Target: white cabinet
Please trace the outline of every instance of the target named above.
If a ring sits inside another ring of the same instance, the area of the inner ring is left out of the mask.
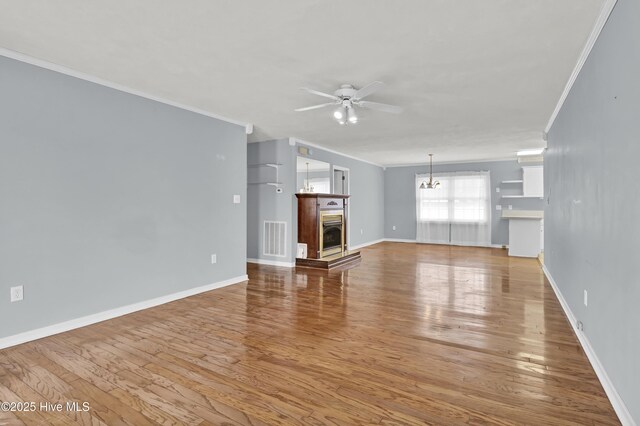
[[[537,257],[543,248],[543,220],[544,212],[533,210],[503,210],[501,218],[509,220],[509,256],[528,257]]]
[[[541,219],[533,219],[515,218],[509,220],[509,256],[526,257],[537,257],[541,251],[540,247],[541,241]]]
[[[543,172],[543,166],[528,166],[523,168],[523,197],[537,197],[544,198]]]

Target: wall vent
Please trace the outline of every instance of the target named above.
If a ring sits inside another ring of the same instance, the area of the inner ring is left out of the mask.
[[[264,221],[263,248],[263,254],[267,256],[286,257],[286,249],[288,242],[286,236],[286,228],[287,223],[282,221]]]

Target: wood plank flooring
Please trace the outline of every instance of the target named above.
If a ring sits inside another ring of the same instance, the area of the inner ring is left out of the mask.
[[[202,424],[310,424],[450,425],[461,424],[603,425],[620,424],[536,259],[508,258],[504,250],[395,243],[380,243],[362,250],[363,262],[355,269],[331,272],[303,268],[293,269],[248,265],[249,282],[223,288],[109,321],[0,351],[0,401],[89,402],[88,412],[0,412],[0,424],[95,424],[99,425]]]

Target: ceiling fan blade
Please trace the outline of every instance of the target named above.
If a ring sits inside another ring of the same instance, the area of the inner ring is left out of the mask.
[[[295,109],[294,111],[299,112],[312,110],[321,108],[329,106],[336,105],[336,102],[330,102],[332,103],[328,103],[320,104],[312,106],[300,108]]]
[[[367,108],[378,110],[391,113],[398,114],[403,111],[403,107],[393,105],[375,102],[367,101],[361,101],[356,104],[362,107]]]
[[[332,99],[337,101],[341,99],[340,98],[334,95],[314,90],[309,88],[303,87],[301,89],[313,94],[321,96]]]
[[[354,99],[359,100],[371,94],[380,89],[384,86],[384,83],[383,83],[379,81],[374,81],[366,86],[356,91],[356,92],[353,96]]]

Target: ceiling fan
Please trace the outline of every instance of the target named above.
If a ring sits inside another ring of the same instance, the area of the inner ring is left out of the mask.
[[[337,106],[333,114],[334,118],[342,125],[347,124],[357,124],[358,118],[354,106],[382,111],[397,114],[402,113],[402,108],[398,106],[363,100],[363,99],[383,87],[385,84],[379,81],[375,81],[359,89],[355,89],[352,84],[344,84],[332,94],[322,92],[308,88],[300,88],[310,93],[331,99],[331,102],[295,109],[296,112],[307,111],[332,106]]]

